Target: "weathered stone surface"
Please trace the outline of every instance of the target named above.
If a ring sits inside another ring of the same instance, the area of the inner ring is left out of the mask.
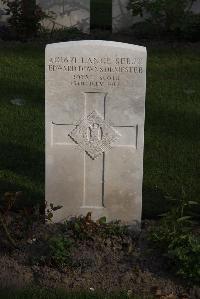
[[[144,11],[144,15],[142,17],[138,16],[132,16],[131,10],[128,10],[127,7],[129,3],[129,0],[112,0],[112,26],[113,32],[116,32],[125,30],[130,29],[133,24],[144,21],[148,16],[148,12]],[[200,0],[198,0],[193,3],[191,10],[194,14],[198,14],[200,11]]]
[[[112,28],[113,32],[116,32],[125,30],[131,27],[134,23],[138,21],[138,19],[137,17],[133,17],[131,11],[127,9],[128,3],[129,5],[129,0],[112,0]]]
[[[122,43],[99,41],[81,41],[47,45],[46,51],[46,202],[64,206],[54,213],[54,221],[62,221],[67,217],[80,214],[85,215],[90,211],[94,220],[104,215],[109,220],[119,219],[130,224],[141,220],[143,163],[144,126],[145,95],[146,83],[146,48]]]
[[[75,27],[79,29],[84,32],[90,32],[90,0],[62,0],[58,1],[54,0],[50,1],[51,0],[37,0],[38,5],[48,14],[54,17],[54,19],[46,19],[43,21],[43,25],[50,30],[55,29],[61,29],[65,27]]]

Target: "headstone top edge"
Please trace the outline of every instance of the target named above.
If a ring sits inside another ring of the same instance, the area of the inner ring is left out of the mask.
[[[147,52],[146,47],[132,44],[119,42],[112,41],[96,40],[80,40],[78,41],[73,41],[63,42],[48,44],[46,46],[46,51],[49,49],[57,48],[61,48],[79,45],[86,46],[104,46],[128,49],[142,52],[146,53]]]

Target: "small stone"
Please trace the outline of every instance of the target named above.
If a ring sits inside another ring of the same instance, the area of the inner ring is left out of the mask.
[[[14,98],[16,99],[13,99],[10,101],[13,105],[22,106],[26,103],[25,102],[24,100],[19,98]]]
[[[36,242],[36,238],[30,239],[30,237],[27,241],[27,243],[31,245],[32,244],[35,242]]]

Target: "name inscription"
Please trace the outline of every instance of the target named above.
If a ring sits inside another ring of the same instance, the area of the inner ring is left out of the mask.
[[[48,70],[50,72],[65,72],[69,73],[71,77],[70,84],[74,86],[105,87],[105,86],[114,87],[118,87],[122,85],[121,75],[126,73],[134,74],[140,76],[144,72],[143,65],[143,59],[138,57],[117,57],[113,58],[109,57],[70,57],[58,56],[56,57],[52,57],[49,59]]]

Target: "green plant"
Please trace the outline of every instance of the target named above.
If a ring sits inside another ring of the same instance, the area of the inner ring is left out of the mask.
[[[189,233],[185,234],[181,234],[173,239],[171,241],[168,246],[168,254],[167,252],[168,257],[172,260],[175,265],[177,269],[177,274],[187,279],[189,279],[195,282],[200,282],[200,266],[199,268],[200,262],[200,237]]]
[[[132,15],[137,16],[137,15],[144,16],[145,11],[147,14],[146,19],[157,25],[165,31],[168,32],[172,32],[177,33],[181,32],[186,25],[186,21],[189,22],[190,18],[193,14],[191,10],[192,6],[196,0],[130,0],[128,7],[132,11]]]
[[[48,247],[47,252],[48,250],[47,258],[53,266],[63,267],[69,264],[71,260],[70,255],[71,257],[71,252],[73,244],[73,242],[69,239],[67,238],[63,235],[56,235],[58,236],[53,236],[47,241]]]
[[[182,196],[178,199],[171,199],[175,204],[170,211],[166,213],[161,215],[162,219],[159,224],[155,226],[150,230],[149,239],[156,247],[160,249],[163,253],[169,260],[173,266],[175,266],[177,274],[192,281],[200,282],[200,270],[199,266],[200,262],[200,236],[195,231],[195,223],[192,218],[189,214],[190,208],[193,205],[197,205],[198,203],[191,201],[187,200],[184,190],[182,190]]]
[[[11,29],[15,37],[20,40],[25,40],[36,36],[41,27],[40,23],[42,19],[46,18],[47,16],[41,9],[38,5],[36,5],[34,0],[2,0],[4,4],[8,7],[7,12],[10,16],[9,20],[8,21]]]
[[[100,218],[99,222],[101,226],[101,228],[100,233],[102,237],[118,237],[129,234],[128,233],[128,231],[127,226],[123,225],[122,224],[119,220],[113,221],[107,223],[106,220],[106,218],[102,217],[104,218]]]
[[[91,213],[89,212],[86,216],[86,217],[81,216],[65,222],[66,228],[68,231],[72,231],[73,235],[74,238],[78,240],[94,240],[97,236],[103,239],[108,238],[116,237],[120,237],[127,234],[128,232],[127,227],[123,225],[120,221],[117,221],[107,222],[106,217],[103,217],[96,221],[91,220]]]

